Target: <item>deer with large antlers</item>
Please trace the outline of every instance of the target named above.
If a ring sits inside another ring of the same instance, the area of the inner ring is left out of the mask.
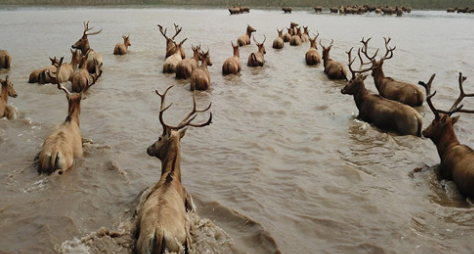
[[[200,46],[192,46],[193,53],[193,57],[192,58],[184,59],[177,64],[175,72],[176,72],[176,79],[188,79],[191,75],[193,71],[194,70],[199,67],[199,62],[201,59],[200,50]]]
[[[374,125],[381,129],[395,132],[404,135],[410,135],[421,136],[422,122],[422,117],[416,110],[409,106],[395,101],[384,98],[377,94],[370,94],[365,87],[364,81],[368,75],[361,74],[367,70],[362,70],[363,65],[360,53],[360,48],[358,52],[361,63],[358,71],[352,70],[352,65],[356,58],[352,59],[351,58],[352,47],[348,53],[349,63],[348,67],[352,74],[352,78],[349,82],[340,92],[343,94],[353,95],[356,105],[359,110],[358,118]]]
[[[63,56],[59,61],[55,74],[54,83],[58,88],[66,93],[66,97],[68,101],[68,114],[64,122],[55,130],[48,135],[44,141],[42,150],[35,159],[38,163],[38,171],[41,173],[54,173],[61,174],[72,167],[75,158],[81,157],[83,154],[82,143],[82,134],[80,128],[80,117],[81,109],[80,105],[83,93],[95,83],[101,74],[101,72],[97,69],[93,77],[93,82],[80,93],[71,93],[58,81],[59,79],[58,74],[61,68],[63,60]]]
[[[454,124],[458,122],[459,116],[451,117],[455,113],[474,113],[474,110],[469,110],[463,109],[463,105],[458,104],[466,97],[474,97],[474,93],[466,94],[463,88],[463,82],[467,79],[459,72],[459,84],[460,94],[452,106],[449,111],[440,110],[435,108],[431,100],[436,93],[431,94],[431,85],[435,75],[434,73],[427,83],[419,80],[419,84],[425,87],[427,96],[426,101],[435,117],[428,127],[422,131],[423,136],[430,139],[436,146],[441,161],[439,166],[441,178],[453,181],[459,189],[460,193],[470,198],[474,198],[474,151],[468,146],[460,144],[454,131]]]
[[[319,31],[318,34],[313,38],[312,38],[308,36],[308,38],[310,42],[310,49],[306,52],[305,56],[306,64],[309,65],[315,65],[320,63],[321,61],[321,56],[317,48],[317,39],[319,35]]]
[[[175,54],[178,50],[180,54],[182,59],[185,59],[186,57],[184,49],[178,49],[174,40],[178,34],[182,31],[182,27],[177,26],[179,25],[174,24],[175,31],[175,35],[171,38],[167,36],[166,35],[167,28],[164,31],[162,26],[158,24],[159,30],[166,40],[166,52],[165,57],[167,58],[170,56]]]
[[[191,78],[190,90],[206,90],[209,88],[210,84],[210,75],[207,66],[212,66],[212,62],[211,62],[209,50],[206,51],[208,52],[200,52],[201,64],[201,66],[192,71]]]
[[[372,64],[371,70],[375,85],[380,95],[384,97],[389,99],[398,101],[405,104],[412,106],[421,106],[424,100],[424,96],[422,91],[420,88],[413,84],[408,83],[395,80],[393,78],[385,76],[382,68],[384,61],[393,58],[393,52],[397,47],[389,47],[388,45],[391,39],[384,37],[385,43],[386,54],[378,61],[374,58],[377,57],[378,49],[373,56],[368,56],[368,43],[371,38],[368,38],[365,42],[363,37],[361,41],[363,45],[362,51],[366,57]]]
[[[173,44],[175,44],[176,50],[174,54],[166,58],[166,59],[163,66],[163,73],[175,73],[176,71],[176,67],[180,61],[181,62],[183,60],[182,56],[180,52],[182,48],[183,43],[188,39],[186,37],[185,39],[180,42],[181,43],[175,43],[173,40]]]
[[[242,35],[239,37],[238,38],[237,43],[240,47],[241,46],[249,45],[251,41],[250,40],[251,36],[253,32],[256,32],[256,29],[255,29],[249,25],[248,25],[246,30],[246,34]]]
[[[83,35],[76,43],[71,46],[73,49],[77,49],[81,50],[82,54],[88,56],[88,70],[90,73],[94,73],[96,69],[95,63],[101,64],[102,62],[102,55],[92,49],[91,48],[89,43],[88,36],[93,35],[99,34],[103,29],[101,29],[95,32],[88,32],[93,29],[93,27],[89,28],[89,21],[85,22],[84,23],[84,28]]]
[[[122,35],[124,42],[122,43],[117,43],[114,48],[113,54],[116,55],[122,55],[127,54],[128,48],[130,45],[131,47],[131,42],[129,36]]]
[[[329,54],[333,44],[333,40],[331,40],[331,42],[329,46],[325,47],[320,40],[320,45],[321,45],[323,49],[323,53],[324,71],[328,78],[334,80],[339,80],[344,79],[348,82],[347,75],[347,71],[344,65],[340,62],[331,59]]]
[[[162,95],[157,90],[156,93],[161,97],[161,105],[159,115],[159,119],[163,129],[163,132],[155,143],[148,147],[147,154],[156,157],[161,160],[161,175],[160,179],[147,195],[144,202],[137,210],[137,218],[135,226],[136,238],[135,248],[137,253],[141,254],[150,253],[162,253],[166,250],[170,252],[181,253],[182,246],[186,247],[185,251],[187,254],[192,247],[190,232],[190,224],[187,212],[194,210],[194,205],[191,196],[182,185],[181,177],[180,156],[180,140],[185,135],[186,127],[203,127],[209,125],[212,120],[212,112],[207,121],[199,124],[193,122],[198,113],[204,113],[210,109],[211,104],[206,108],[199,111],[196,107],[195,95],[193,93],[193,109],[181,122],[178,126],[171,126],[165,123],[163,119],[163,114],[171,105],[165,106],[165,98],[169,89],[173,86],[169,86]]]
[[[12,107],[8,105],[8,97],[12,97],[15,98],[17,97],[17,93],[14,88],[12,83],[9,79],[9,75],[6,75],[5,80],[0,79],[1,86],[0,103],[0,118],[2,118],[6,117],[10,120],[14,118],[15,118],[15,111]]]
[[[258,48],[258,52],[254,52],[249,55],[247,65],[251,67],[263,66],[265,62],[264,57],[264,56],[266,53],[265,47],[264,44],[266,40],[266,36],[264,34],[264,41],[263,39],[262,43],[259,43],[253,38]]]
[[[10,53],[6,50],[0,50],[0,69],[9,69],[11,65],[11,57]]]
[[[239,46],[234,44],[232,41],[231,44],[233,48],[233,56],[230,57],[226,59],[222,67],[222,73],[223,75],[236,74],[240,72],[241,71],[241,67],[239,50]]]

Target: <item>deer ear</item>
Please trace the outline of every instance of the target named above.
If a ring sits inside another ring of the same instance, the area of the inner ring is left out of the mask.
[[[185,128],[180,130],[179,131],[180,135],[180,139],[184,137],[186,132],[187,128]]]
[[[460,116],[458,116],[450,118],[452,119],[452,124],[455,125],[453,124],[457,123],[457,120],[458,122]]]

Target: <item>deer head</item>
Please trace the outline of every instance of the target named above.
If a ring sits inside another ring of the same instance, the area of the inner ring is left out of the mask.
[[[87,32],[93,29],[93,27],[90,28],[88,27],[89,21],[85,22],[84,23],[84,30],[83,35],[73,46],[72,44],[72,48],[76,49],[80,49],[84,55],[89,51],[90,47],[88,39],[89,34],[90,35],[95,35],[100,33],[103,29],[101,29],[98,31],[89,33]]]
[[[124,45],[128,47],[129,46],[131,46],[131,44],[129,36],[122,35],[124,36],[122,36],[124,40]]]
[[[205,109],[198,110],[196,107],[195,93],[193,93],[193,108],[189,114],[176,126],[172,126],[165,123],[163,117],[163,113],[168,109],[169,109],[172,103],[165,107],[165,99],[167,92],[174,86],[169,86],[162,95],[156,89],[156,93],[161,99],[161,103],[159,115],[159,119],[163,129],[163,131],[160,137],[155,143],[148,147],[147,151],[148,155],[158,157],[163,163],[170,152],[177,153],[176,149],[180,148],[179,147],[179,142],[181,138],[185,135],[186,127],[202,127],[208,125],[212,122],[212,112],[207,121],[202,123],[197,124],[193,123],[194,119],[196,118],[198,113],[202,113],[207,111],[211,108],[211,104]]]
[[[0,96],[4,97],[6,101],[7,97],[8,96],[15,98],[17,97],[17,93],[14,88],[12,83],[9,79],[9,77],[10,76],[6,75],[5,80],[0,79],[0,82],[2,86],[2,93]],[[7,95],[4,95],[3,92],[4,92],[3,89],[4,86],[6,86]]]
[[[264,44],[266,40],[266,36],[264,34],[264,41],[263,39],[262,43],[257,42],[255,39],[255,37],[253,37],[253,39],[256,44],[258,48],[258,52],[263,53],[261,54],[266,54],[266,52]]]

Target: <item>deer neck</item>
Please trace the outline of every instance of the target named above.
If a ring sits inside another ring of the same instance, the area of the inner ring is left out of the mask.
[[[384,81],[385,77],[382,67],[382,64],[380,64],[372,70],[372,75],[374,78],[374,82],[378,88],[382,83],[383,85],[383,79]]]
[[[176,179],[180,182],[181,182],[180,161],[180,143],[179,138],[178,136],[178,140],[173,141],[168,150],[167,156],[162,160],[162,172],[161,177],[166,176],[167,181],[170,181],[172,179]]]
[[[2,85],[0,99],[1,100],[3,100],[6,104],[8,101],[8,86],[3,84]]]
[[[66,121],[74,122],[77,123],[78,126],[80,126],[80,115],[81,111],[80,104],[82,97],[82,95],[80,94],[72,94],[68,101],[68,115],[66,119]]]
[[[90,45],[88,41],[89,40],[86,40],[83,47],[82,46],[81,51],[83,55],[87,55],[87,53],[91,50]]]
[[[440,135],[434,139],[433,140],[437,147],[438,152],[441,159],[442,160],[445,154],[454,147],[460,144],[454,131],[453,126],[454,125],[446,125],[443,129]]]
[[[234,48],[234,57],[240,58],[238,57],[240,57],[239,50],[238,48]]]
[[[364,102],[369,94],[366,88],[364,83],[360,83],[362,84],[355,84],[359,87],[358,88],[355,92],[353,96],[357,107],[360,108],[361,106]]]

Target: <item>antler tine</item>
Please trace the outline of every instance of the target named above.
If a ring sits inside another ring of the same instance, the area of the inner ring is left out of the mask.
[[[379,49],[377,49],[375,53],[371,58],[368,54],[368,43],[372,38],[373,37],[369,37],[365,42],[364,40],[364,36],[360,42],[364,44],[364,46],[361,51],[362,51],[367,58],[371,61],[375,59],[375,58],[378,53]]]
[[[155,90],[156,94],[160,96],[161,100],[161,102],[159,116],[160,123],[162,124],[163,128],[163,135],[166,131],[166,130],[170,128],[168,125],[166,125],[163,119],[163,113],[173,104],[171,103],[165,107],[165,97],[167,93],[174,85],[170,85],[170,86],[166,88],[165,92],[162,94],[160,94],[158,90]]]
[[[58,89],[61,90],[63,90],[68,95],[70,95],[71,94],[68,89],[63,86],[59,81],[59,72],[62,65],[62,64],[64,57],[61,57],[59,63],[57,63],[56,70],[54,73],[56,77],[52,79],[54,79],[55,80],[53,84],[56,84]],[[50,76],[52,76],[48,73],[50,72],[46,73]]]
[[[182,28],[181,26],[181,28],[177,25],[174,23],[175,31],[176,32],[174,36],[172,37],[173,41],[177,35],[181,32]]]
[[[314,37],[316,41],[319,36],[319,32],[317,29],[317,34],[313,34],[315,33],[312,34],[316,37]]]
[[[264,39],[262,43],[260,44],[264,44],[266,40],[266,35],[264,33]]]
[[[183,128],[187,126],[198,127],[202,127],[208,125],[212,122],[212,113],[211,111],[209,119],[205,122],[200,124],[193,124],[192,121],[196,118],[197,114],[197,113],[201,113],[205,112],[209,110],[212,104],[211,102],[205,109],[198,110],[196,105],[196,101],[195,97],[196,93],[194,90],[193,95],[193,108],[191,112],[186,116],[178,126],[173,129],[179,129]]]
[[[418,84],[424,87],[425,87],[426,93],[426,101],[434,115],[435,115],[435,119],[439,119],[440,118],[439,114],[441,111],[436,109],[432,103],[431,98],[436,94],[436,90],[433,94],[429,94],[431,93],[431,86],[436,74],[433,74],[430,78],[427,84],[422,81],[419,81]]]
[[[352,68],[352,64],[354,63],[355,59],[356,58],[352,59],[351,58],[351,53],[353,49],[353,48],[352,46],[350,50],[345,53],[348,54],[348,58],[349,62],[348,67],[352,75],[352,79],[356,78],[355,77],[355,72]]]

